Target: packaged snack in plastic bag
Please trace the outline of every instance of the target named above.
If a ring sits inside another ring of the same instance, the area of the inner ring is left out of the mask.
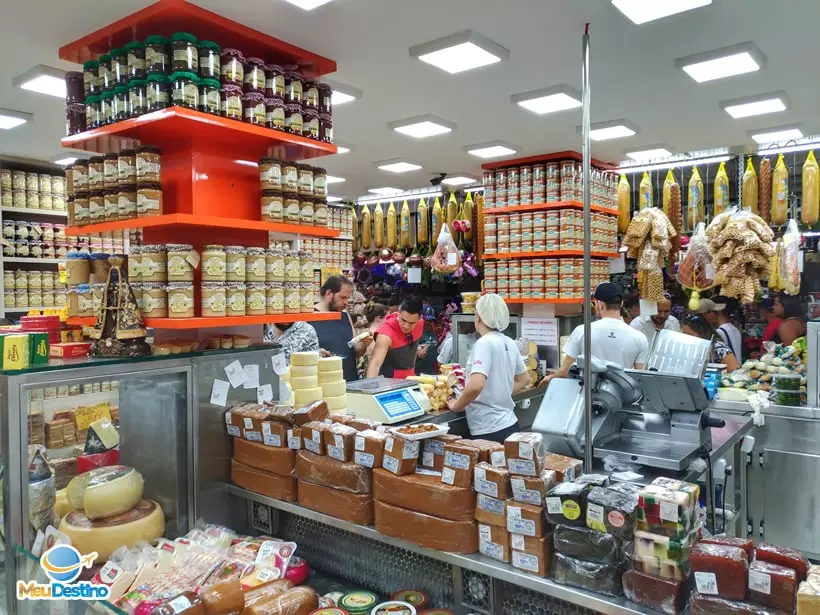
[[[689,243],[686,253],[678,269],[678,278],[681,285],[692,291],[689,306],[690,310],[697,310],[700,305],[700,292],[712,288],[715,283],[713,279],[715,275],[712,264],[712,258],[709,250],[708,241],[705,231],[705,224],[701,222],[697,226]]]
[[[758,214],[758,178],[752,163],[751,155],[747,160],[747,165],[744,173],[742,177],[741,202],[741,207],[749,209],[753,213]]]
[[[725,168],[725,162],[721,162],[714,183],[714,192],[713,215],[717,215],[725,211],[730,206],[730,199],[729,180]]]
[[[778,158],[775,168],[772,174],[771,197],[771,224],[778,226],[785,224],[787,220],[789,204],[789,189],[788,185],[789,175],[782,153]]]
[[[820,216],[820,169],[814,155],[813,149],[809,153],[802,170],[802,192],[801,219],[804,224],[811,226],[817,223]]]
[[[642,210],[648,207],[652,207],[653,201],[653,190],[651,180],[647,171],[645,171],[642,178],[639,189],[639,209]]]
[[[620,541],[613,536],[584,527],[575,527],[564,525],[556,525],[554,532],[554,545],[556,552],[590,561],[613,564],[622,561],[622,553]]]
[[[690,231],[695,229],[698,224],[705,222],[704,206],[703,201],[703,183],[697,166],[694,166],[688,185],[687,216],[687,225]]]
[[[556,583],[574,586],[609,595],[616,596],[622,595],[623,591],[621,580],[623,571],[620,565],[595,563],[571,557],[559,553],[555,554],[555,564],[554,575]]]
[[[783,237],[783,249],[782,256],[779,261],[781,279],[785,292],[790,295],[795,295],[799,294],[800,286],[800,273],[799,260],[801,256],[800,251],[801,236],[797,226],[796,220],[789,220],[787,229]]]
[[[431,259],[431,264],[433,271],[446,274],[451,274],[457,271],[461,266],[461,257],[457,246],[453,238],[447,225],[442,225],[439,235],[435,251]]]

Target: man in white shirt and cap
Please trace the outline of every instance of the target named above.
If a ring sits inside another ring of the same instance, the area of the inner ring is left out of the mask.
[[[630,326],[643,334],[646,338],[650,349],[658,332],[664,330],[680,332],[681,328],[678,320],[671,313],[672,302],[669,298],[664,297],[662,300],[657,302],[657,314],[650,316],[641,315],[633,319]]]
[[[624,322],[620,312],[623,299],[623,291],[619,285],[607,281],[597,287],[593,296],[595,308],[598,319],[591,323],[592,355],[598,359],[612,362],[624,368],[643,369],[647,363],[649,351],[649,345],[644,335]],[[547,384],[553,377],[566,378],[570,368],[583,353],[584,341],[584,325],[579,325],[571,334],[564,347],[565,356],[560,366],[555,373],[545,377],[540,384]]]

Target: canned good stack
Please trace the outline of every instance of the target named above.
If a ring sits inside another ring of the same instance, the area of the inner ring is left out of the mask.
[[[330,268],[347,269],[351,268],[351,260],[352,240],[342,239],[306,238],[302,240],[306,250],[312,254],[316,255],[315,263],[317,267],[326,268]]]
[[[3,246],[3,253],[5,257],[36,258],[51,259],[64,257],[67,251],[68,244],[65,233],[66,224],[56,224],[34,221],[24,221],[7,219],[3,221],[2,228],[3,238],[9,243]]]
[[[329,219],[328,226],[332,229],[339,230],[341,235],[351,237],[352,235],[352,220],[349,207],[345,207],[329,206]]]
[[[327,227],[329,222],[329,214],[326,200],[327,196],[326,170],[304,164],[280,161],[272,158],[261,159],[259,164],[261,196],[261,219],[265,221]]]
[[[59,281],[59,276],[53,271],[26,271],[20,270],[3,272],[4,302],[5,309],[16,308],[32,308],[48,307],[61,308],[65,305],[66,297],[66,286]]]
[[[100,233],[91,233],[86,236],[79,236],[71,238],[76,240],[76,246],[69,245],[69,250],[73,247],[81,248],[87,248],[89,252],[93,253],[120,254],[124,253],[123,230],[116,230],[114,231],[107,231]]]
[[[557,300],[562,299],[575,300],[583,298],[583,258],[535,258],[504,261],[486,261],[485,268],[484,291],[498,294],[504,298],[513,302],[517,300]],[[607,280],[609,275],[609,262],[605,259],[592,259],[592,273],[590,283],[592,288]]]
[[[66,211],[66,192],[65,179],[62,175],[41,174],[16,170],[0,169],[0,206],[5,207]]]

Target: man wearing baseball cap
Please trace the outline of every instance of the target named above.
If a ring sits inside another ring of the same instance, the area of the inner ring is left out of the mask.
[[[624,368],[642,369],[648,360],[649,346],[645,336],[625,323],[621,315],[621,307],[623,300],[623,290],[619,285],[605,281],[596,288],[593,298],[595,309],[598,319],[591,323],[592,353],[594,357],[615,363]],[[584,326],[579,324],[571,334],[564,347],[565,356],[560,366],[555,373],[544,378],[540,384],[547,384],[553,377],[566,378],[570,368],[583,353],[584,339]]]
[[[728,345],[740,362],[742,354],[742,336],[739,330],[732,321],[731,316],[737,303],[733,300],[718,296],[713,299],[701,299],[699,307],[696,312],[703,315],[715,331],[715,333],[722,341]]]

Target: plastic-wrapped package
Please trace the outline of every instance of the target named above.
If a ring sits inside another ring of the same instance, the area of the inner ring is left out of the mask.
[[[423,467],[440,472],[443,470],[444,460],[444,448],[445,444],[458,442],[462,439],[458,436],[448,434],[444,434],[440,436],[423,440],[423,447],[420,460]]]
[[[742,538],[720,534],[709,537],[704,537],[699,540],[703,544],[712,544],[739,547],[743,549],[746,553],[748,560],[752,562],[755,548],[754,541],[748,538]]]
[[[333,423],[324,434],[324,441],[328,456],[339,461],[348,462],[352,461],[355,447],[355,439],[357,432],[353,427],[339,423]]]
[[[354,461],[358,464],[372,469],[381,467],[383,459],[385,442],[387,437],[386,433],[377,431],[370,429],[365,429],[356,434],[355,441]]]
[[[689,557],[692,547],[697,540],[697,531],[693,530],[686,538],[680,540],[636,530],[634,537],[633,567],[638,570],[664,578],[679,580],[686,578],[689,574]]]
[[[617,481],[612,483],[606,488],[621,494],[634,496],[636,498],[639,496],[640,492],[644,487],[644,485],[630,482],[623,482]]]
[[[283,476],[253,468],[232,459],[231,464],[231,480],[237,485],[250,491],[276,499],[287,501],[297,501],[297,491],[296,478],[289,476]]]
[[[308,615],[318,608],[318,597],[314,590],[308,587],[297,587],[280,594],[275,595],[266,600],[261,600],[243,611],[246,615]]]
[[[266,446],[260,443],[233,438],[233,459],[247,466],[282,476],[290,476],[294,470],[296,453],[290,449],[278,448]]]
[[[230,579],[214,584],[205,589],[200,592],[200,597],[205,609],[205,615],[227,615],[241,611],[245,605],[245,598],[238,576]]]
[[[692,529],[696,515],[695,508],[699,495],[699,489],[697,485],[661,477],[656,479],[642,490],[639,497],[637,520],[637,529],[656,534],[677,538],[683,538]]]
[[[554,544],[556,552],[572,557],[608,564],[622,563],[623,557],[620,541],[613,536],[584,527],[576,527],[564,525],[557,525],[554,530]]]
[[[576,478],[574,482],[592,487],[605,487],[609,485],[609,476],[605,474],[584,474]]]
[[[758,606],[749,602],[735,601],[712,595],[707,595],[695,592],[692,596],[690,604],[690,615],[787,615],[784,612]]]
[[[545,499],[547,520],[554,525],[560,524],[582,526],[586,525],[586,502],[589,489],[587,484],[564,482],[557,484],[550,489]]]
[[[283,593],[293,588],[295,583],[287,579],[279,579],[270,583],[248,590],[245,594],[245,608],[249,608],[261,601],[266,601],[275,596]]]
[[[354,417],[348,420],[346,424],[361,432],[362,431],[371,430],[376,431],[382,426],[381,422],[376,420],[358,417]]]
[[[783,246],[782,255],[779,261],[780,271],[780,276],[785,292],[790,295],[798,295],[800,290],[801,278],[799,260],[801,258],[800,247],[802,240],[802,236],[794,219],[790,219],[788,223],[786,231],[783,236]]]
[[[634,494],[625,494],[611,488],[594,487],[589,491],[587,498],[586,526],[600,532],[606,532],[622,540],[631,540],[634,535],[635,524],[637,516],[638,496]]]
[[[512,475],[539,476],[543,468],[544,447],[542,434],[531,432],[519,432],[511,435],[506,439],[504,444],[507,466]]]
[[[766,543],[761,543],[756,547],[755,552],[756,559],[790,568],[796,570],[798,582],[804,581],[807,577],[809,566],[809,562],[806,556],[802,553],[796,550]]]
[[[623,592],[622,583],[623,568],[619,565],[595,563],[567,556],[556,552],[553,572],[556,583],[573,586],[588,590],[613,596],[621,596]]]
[[[557,482],[572,482],[583,473],[583,463],[581,460],[557,454],[547,454],[544,460],[544,469],[555,471]]]
[[[401,475],[414,474],[418,460],[420,448],[420,444],[418,440],[412,441],[403,439],[399,437],[388,436],[385,441],[385,447],[383,460],[382,464],[383,468],[397,475]]]
[[[303,450],[297,454],[295,473],[298,479],[331,488],[358,494],[367,494],[372,493],[372,470],[351,462],[343,462],[328,456],[317,455],[309,451]]]
[[[300,480],[298,486],[298,503],[302,506],[343,520],[362,525],[370,525],[373,521],[373,499],[371,494],[357,494],[318,485]]]
[[[505,528],[496,526],[478,523],[478,533],[479,551],[481,554],[506,563],[510,563],[510,534]]]
[[[678,615],[684,612],[687,606],[688,590],[688,584],[681,580],[674,580],[662,578],[636,570],[627,570],[623,575],[622,581],[624,593],[627,599],[637,604],[671,615]]]
[[[373,493],[375,499],[399,507],[454,521],[472,521],[476,511],[476,493],[470,488],[454,487],[441,482],[440,478],[434,475],[418,474],[399,476],[382,469],[376,469],[373,474]]]
[[[375,504],[375,529],[384,535],[409,541],[428,548],[464,554],[478,552],[478,539],[476,523],[472,521],[452,521],[397,507],[377,500]]]
[[[511,566],[545,578],[550,572],[552,557],[552,534],[541,537],[525,537],[514,533],[511,537],[511,544],[513,548],[511,556]]]
[[[796,592],[798,584],[796,570],[779,565],[757,560],[752,562],[749,567],[749,599],[754,602],[789,612],[793,612],[795,607]]]
[[[200,599],[195,592],[189,591],[185,591],[167,600],[154,608],[150,613],[152,615],[204,615],[204,608]]]
[[[474,448],[479,451],[479,462],[488,463],[494,466],[505,468],[506,466],[505,448],[503,444],[492,441],[480,439],[462,439],[457,442],[457,444]]]
[[[479,452],[476,448],[460,443],[445,444],[444,453],[444,465],[441,478],[442,482],[455,486],[464,487],[471,487],[473,480],[473,471],[479,459]]]
[[[715,595],[732,600],[743,600],[746,596],[749,565],[745,552],[739,547],[705,544],[696,544],[692,549],[689,557],[697,591],[702,594]]]
[[[478,494],[476,500],[475,519],[479,522],[495,526],[503,527],[507,527],[507,501],[493,498],[484,494]]]
[[[798,615],[816,615],[820,614],[820,578],[810,575],[806,581],[799,584],[797,595],[797,611]]]
[[[482,494],[498,499],[505,500],[511,497],[510,480],[510,475],[506,467],[498,467],[486,462],[479,462],[474,469],[474,487],[476,492]]]
[[[325,455],[327,453],[324,436],[325,432],[329,430],[331,426],[321,421],[311,421],[301,425],[302,448],[318,455]]]
[[[307,423],[317,421],[325,421],[329,416],[329,410],[326,402],[321,400],[299,408],[294,411],[292,415],[293,421],[296,425],[301,426]]]

